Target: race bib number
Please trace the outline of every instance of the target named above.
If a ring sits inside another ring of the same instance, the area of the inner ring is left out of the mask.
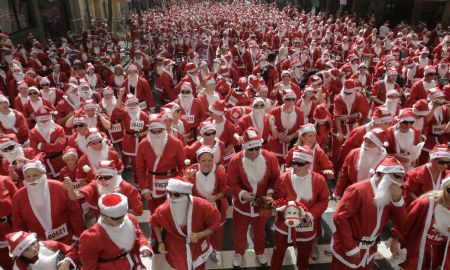
[[[359,247],[359,248],[363,250],[364,249],[369,249],[374,243],[375,245],[376,239],[378,237],[363,237],[360,242]]]
[[[166,187],[168,183],[168,179],[154,179],[154,190],[157,191],[166,191]]]
[[[46,231],[45,233],[47,241],[48,240],[57,240],[62,238],[68,235],[68,232],[66,223],[65,223],[60,226],[52,230]]]
[[[235,153],[235,152],[234,148],[231,148],[231,149],[224,153],[224,155],[223,159],[226,160],[230,159]]]
[[[122,131],[122,127],[121,123],[116,123],[112,125],[110,129],[110,132],[113,133],[121,132]]]
[[[378,57],[374,57],[373,56],[372,61],[376,63],[377,61],[378,63],[379,59]]]
[[[79,182],[72,182],[72,185],[74,189],[78,189],[81,188],[81,183]]]
[[[141,110],[145,110],[147,108],[147,104],[146,101],[143,101],[139,103],[139,107]]]
[[[142,130],[144,127],[144,121],[138,120],[132,120],[130,124],[130,129],[135,130]]]
[[[186,119],[187,119],[188,123],[193,124],[194,123],[195,117],[194,115],[185,115]]]
[[[295,227],[296,232],[309,232],[313,231],[314,227],[314,221],[312,217],[307,215],[300,223],[296,228]]]
[[[438,135],[443,134],[445,130],[445,125],[433,125],[432,128],[432,133]]]

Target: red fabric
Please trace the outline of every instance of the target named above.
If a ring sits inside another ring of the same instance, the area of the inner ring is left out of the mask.
[[[90,183],[94,178],[95,180],[95,172],[92,166],[97,166],[97,164],[90,164],[90,162],[86,154],[83,154],[79,159],[77,163],[76,174],[76,179],[78,182],[83,181],[87,182],[85,183]],[[112,160],[113,162],[114,160],[115,168],[118,172],[121,172],[124,168],[124,164],[123,166],[122,160],[119,155],[115,150],[111,149],[108,152],[108,156],[107,160]],[[84,166],[89,166],[90,170],[86,173],[83,169]]]
[[[140,103],[145,101],[147,105],[147,109],[154,108],[155,106],[152,93],[149,85],[146,79],[139,77],[138,80],[134,94],[138,99]],[[124,98],[128,94],[130,90],[129,87],[128,82],[128,81],[127,77],[123,83],[123,87],[125,88]]]
[[[409,198],[408,193],[412,193],[418,197],[427,192],[433,190],[433,182],[430,171],[427,165],[422,165],[417,167],[410,169],[406,174],[404,181],[404,193],[405,195],[404,198],[408,206],[412,201]],[[446,174],[449,170],[442,172],[441,171],[440,175],[441,183],[445,178]],[[440,189],[439,185],[436,189]]]
[[[0,217],[9,216],[12,214],[13,197],[17,193],[18,189],[17,188],[12,181],[10,177],[6,176],[0,176]],[[12,261],[9,255],[9,251],[7,247],[5,248],[0,248],[0,266],[6,269],[12,269]],[[9,233],[14,232],[12,226],[7,223],[0,223],[0,241],[5,241],[5,235]]]
[[[333,164],[329,159],[327,155],[323,149],[317,144],[312,149],[314,155],[313,156],[314,158],[312,166],[312,171],[317,172],[315,173],[321,174],[325,170],[333,170]],[[293,153],[298,147],[297,145],[297,147],[293,147],[288,153],[285,160],[285,166],[287,167],[291,167],[291,164]]]
[[[274,231],[274,247],[272,256],[270,269],[277,270],[282,269],[282,265],[283,261],[288,245],[287,240],[287,236],[282,234],[277,231]],[[309,257],[310,257],[314,241],[315,240],[303,242],[298,241],[294,242],[294,246],[297,250],[297,269],[302,270],[309,270]]]
[[[26,119],[23,114],[19,111],[14,109],[12,109],[13,114],[14,113],[15,117],[15,121],[14,126],[10,129],[5,129],[0,121],[0,129],[2,130],[4,134],[16,134],[19,144],[23,143],[28,139],[29,135],[29,130],[28,125]]]

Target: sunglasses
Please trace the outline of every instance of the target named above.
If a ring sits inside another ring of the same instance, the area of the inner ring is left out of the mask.
[[[263,108],[266,106],[264,104],[258,105],[257,104],[252,107],[254,108]]]
[[[295,98],[288,98],[284,99],[286,102],[291,102],[295,101]]]
[[[28,93],[28,96],[38,95],[38,92],[30,92],[32,93]]]
[[[181,91],[181,94],[189,94],[192,92],[190,91]]]
[[[107,181],[112,179],[114,177],[110,175],[97,175],[97,176],[96,178],[101,181]]]
[[[169,196],[172,197],[178,198],[181,197],[181,193],[175,192],[168,192]]]
[[[163,129],[153,129],[149,131],[151,132],[150,133],[155,134],[158,135],[156,134],[161,134],[163,131]]]
[[[205,131],[204,136],[211,136],[216,135],[216,131],[211,131],[213,132],[211,132],[206,133]]]
[[[291,163],[294,167],[294,165],[300,167],[302,167],[308,164],[310,162],[304,162],[292,161]]]
[[[446,165],[450,164],[450,161],[440,160],[436,161],[438,162],[438,164],[442,165]]]
[[[15,147],[15,145],[10,145],[12,146],[9,146],[5,148],[4,148],[0,151],[4,152],[8,152],[12,151]]]
[[[393,173],[392,176],[397,180],[403,180],[404,176],[404,175]]]
[[[124,216],[116,217],[110,217],[112,220],[117,221],[124,219],[125,215]]]
[[[250,152],[255,151],[260,151],[261,147],[255,147],[247,149],[247,151],[252,151]]]
[[[100,140],[98,141],[91,142],[88,144],[92,145],[96,145],[102,143],[102,140]]]
[[[74,129],[83,127],[86,125],[84,124],[75,124],[77,125],[73,125],[73,127]]]
[[[42,87],[50,86],[50,84],[41,84]]]
[[[402,124],[407,125],[413,125],[415,121],[401,121]]]

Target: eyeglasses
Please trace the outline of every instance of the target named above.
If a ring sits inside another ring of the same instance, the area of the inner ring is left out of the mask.
[[[405,175],[393,173],[392,176],[397,180],[401,180],[399,181],[403,180],[404,176]]]
[[[190,91],[181,91],[181,94],[189,94],[192,92]]]
[[[250,152],[255,151],[260,151],[261,147],[255,147],[247,149],[247,151],[252,151]]]
[[[163,131],[163,129],[152,129],[151,128],[150,133],[157,135],[157,134],[161,134]]]
[[[114,177],[111,175],[97,175],[97,176],[96,178],[100,181],[107,181],[112,179]]]
[[[77,125],[73,125],[73,127],[74,129],[83,127],[86,125],[84,124],[75,124]]]
[[[102,143],[102,140],[100,140],[98,141],[91,142],[88,144],[92,145],[96,145]]]
[[[204,136],[211,136],[216,135],[216,131],[211,131],[213,132],[211,132],[206,133],[205,131]]]
[[[125,215],[124,216],[116,217],[110,217],[112,220],[117,221],[124,219]]]
[[[450,164],[450,161],[442,160],[437,160],[438,164],[442,165],[446,165]]]
[[[263,108],[266,106],[263,104],[258,104],[260,105],[256,104],[252,107],[255,108]]]
[[[9,146],[5,148],[4,148],[0,151],[7,153],[5,152],[9,152],[12,151],[15,147],[15,145],[10,145],[12,146]]]
[[[407,121],[403,120],[405,121],[401,121],[402,124],[407,125],[413,125],[415,121]]]
[[[37,95],[38,95],[38,92],[32,92],[28,93],[28,96]]]
[[[308,164],[310,162],[304,162],[292,161],[291,163],[294,167],[294,165],[300,167],[302,167]]]
[[[291,102],[295,101],[295,98],[287,98],[283,100],[287,102]]]
[[[168,192],[169,196],[172,197],[178,198],[181,197],[181,193],[175,192]]]

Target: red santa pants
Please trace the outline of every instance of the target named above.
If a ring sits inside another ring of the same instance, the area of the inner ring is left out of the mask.
[[[210,237],[211,241],[211,244],[214,250],[221,250],[222,246],[223,235],[224,231],[224,225],[221,225],[216,233],[215,233]]]
[[[254,250],[257,255],[264,253],[265,245],[265,226],[267,219],[266,217],[251,217],[241,214],[235,210],[233,212],[233,234],[234,248],[235,252],[239,254],[244,255],[247,244],[247,231],[250,224],[253,230],[253,234]]]
[[[361,270],[371,270],[374,264],[374,260],[372,260],[369,264],[364,267],[352,268],[344,264],[337,259],[333,256],[332,261],[332,270],[356,270],[354,269]]]
[[[13,267],[13,263],[10,256],[9,257],[9,252],[8,248],[0,248],[0,265],[3,269],[8,270],[12,269]]]
[[[277,270],[282,269],[282,265],[286,250],[288,246],[287,240],[287,235],[282,234],[275,230],[274,237],[275,245],[273,251],[270,270]],[[293,243],[294,246],[297,250],[297,268],[300,270],[309,270],[309,258],[313,247],[314,239],[313,240],[304,242],[297,241]]]
[[[333,135],[331,137],[331,148],[332,152],[331,153],[331,158],[334,165],[335,163],[335,171],[338,171],[337,168],[338,170],[337,166],[339,162],[339,155],[341,146],[343,143],[345,139],[345,137],[341,142],[335,137],[337,136]]]

